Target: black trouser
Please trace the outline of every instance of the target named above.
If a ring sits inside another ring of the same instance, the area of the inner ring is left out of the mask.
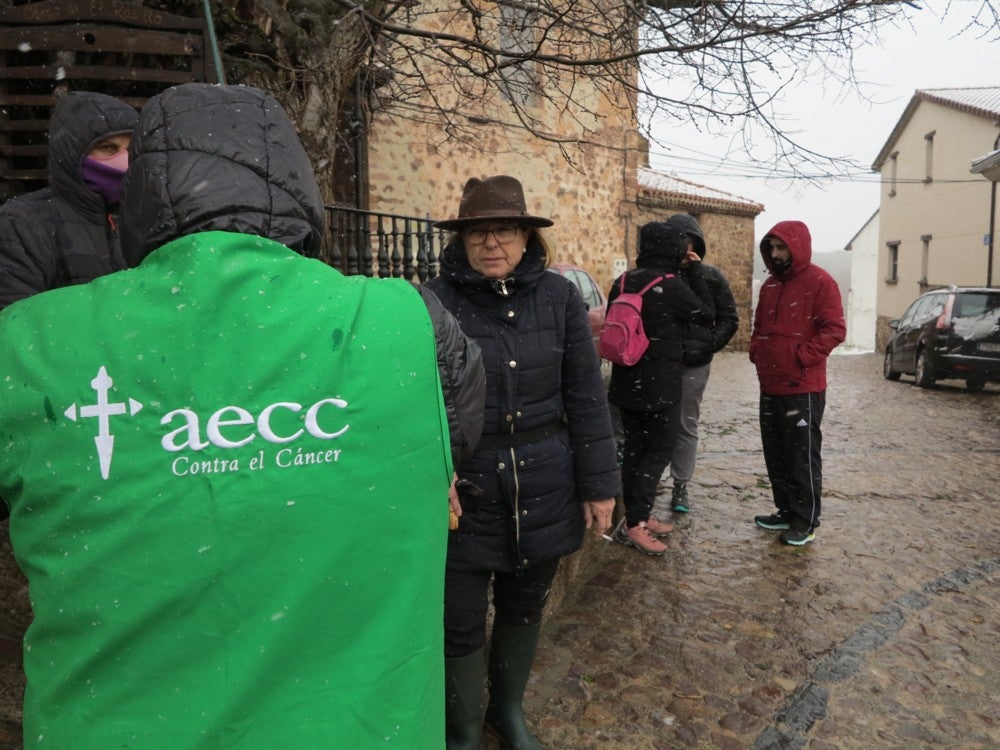
[[[627,525],[631,527],[648,520],[656,499],[657,487],[663,473],[670,462],[679,430],[680,398],[675,398],[667,408],[656,411],[640,411],[620,410],[624,436],[622,467],[623,500]]]
[[[517,574],[507,572],[446,570],[444,619],[445,629],[445,656],[449,658],[463,657],[485,646],[489,583],[493,580],[493,600],[496,620],[511,625],[533,625],[539,623],[561,558],[553,558],[524,569]]]
[[[761,394],[759,413],[761,437],[765,461],[774,501],[779,513],[789,516],[789,522],[794,530],[810,530],[820,525],[822,481],[821,425],[825,404],[825,392],[788,395]]]

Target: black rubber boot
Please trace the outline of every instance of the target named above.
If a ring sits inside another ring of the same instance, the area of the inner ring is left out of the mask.
[[[522,704],[523,696],[536,650],[541,624],[524,626],[503,624],[495,621],[493,628],[489,660],[489,685],[490,699],[486,715],[486,722],[496,730],[509,750],[542,750],[542,746],[526,727]]]
[[[479,750],[483,724],[485,671],[484,656],[484,649],[481,648],[465,657],[445,658],[446,701],[446,750]]]

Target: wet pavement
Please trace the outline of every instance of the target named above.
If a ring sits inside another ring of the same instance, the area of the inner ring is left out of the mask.
[[[833,356],[824,426],[824,510],[816,541],[802,549],[782,546],[776,534],[753,526],[752,516],[772,510],[758,434],[756,378],[744,353],[725,353],[716,358],[702,409],[702,445],[691,490],[692,514],[679,518],[665,557],[651,559],[618,544],[589,540],[574,587],[547,620],[526,701],[529,720],[548,750],[706,748],[813,748],[817,750],[887,748],[998,748],[1000,737],[1000,386],[975,394],[950,381],[932,390],[882,380],[878,354]],[[1,554],[0,573],[6,581],[0,605],[0,750],[19,748],[19,632],[27,622],[20,583]],[[483,748],[498,747],[491,737]]]
[[[613,542],[588,542],[587,561],[574,589],[546,622],[526,704],[529,720],[548,749],[785,748],[998,748],[1000,740],[1000,387],[975,394],[950,381],[932,391],[881,379],[880,354],[832,356],[824,430],[824,510],[815,542],[801,549],[780,545],[776,534],[753,526],[752,516],[773,511],[758,437],[756,375],[742,352],[717,357],[702,408],[702,444],[694,480],[689,484],[693,513],[680,517],[666,556],[652,559]],[[661,501],[669,497],[669,479],[661,485]]]

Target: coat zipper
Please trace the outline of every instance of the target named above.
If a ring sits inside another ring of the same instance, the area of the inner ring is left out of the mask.
[[[520,513],[519,498],[520,494],[519,487],[519,478],[516,461],[515,449],[512,446],[509,450],[510,454],[511,467],[513,475],[514,491],[514,513],[515,535],[515,544],[517,552],[517,558],[515,561],[515,568],[520,568],[523,563],[520,547]]]

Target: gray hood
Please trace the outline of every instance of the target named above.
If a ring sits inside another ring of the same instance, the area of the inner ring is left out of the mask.
[[[206,231],[227,231],[269,238],[309,257],[318,257],[323,231],[323,205],[312,167],[287,114],[273,98],[256,88],[193,83],[176,86],[151,99],[142,110],[130,147],[130,167],[124,183],[120,213],[122,250],[128,264],[133,267],[155,249],[179,237]]]
[[[79,170],[83,159],[89,149],[97,140],[113,134],[129,133],[135,128],[139,114],[133,107],[110,96],[93,92],[75,91],[63,96],[55,106],[50,120],[48,138],[48,160],[49,184],[55,192],[81,214],[103,216],[106,212],[104,199],[82,182]]]

